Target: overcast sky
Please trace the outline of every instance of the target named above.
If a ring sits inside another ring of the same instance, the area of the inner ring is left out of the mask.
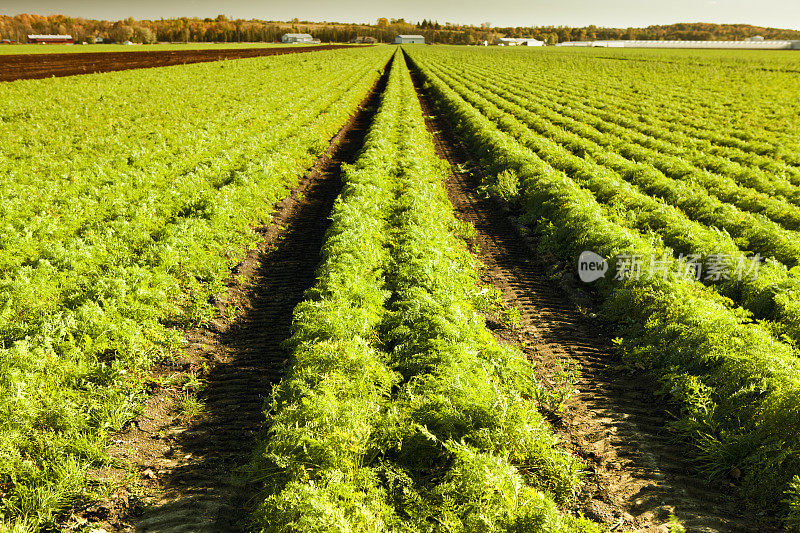
[[[231,18],[253,18],[273,20],[289,20],[297,16],[300,20],[355,22],[374,22],[378,17],[401,18],[411,21],[426,19],[475,24],[490,22],[495,26],[586,25],[621,27],[690,22],[742,23],[783,28],[800,29],[800,0],[480,0],[409,0],[394,2],[383,0],[224,0],[73,0],[69,1],[45,0],[0,0],[0,13],[10,15],[21,13],[51,14],[56,13],[102,19],[115,20],[130,16],[139,19],[153,19],[185,16],[212,17],[222,12]]]

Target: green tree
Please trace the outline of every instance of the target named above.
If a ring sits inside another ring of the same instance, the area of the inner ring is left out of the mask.
[[[152,44],[157,41],[155,33],[149,28],[144,26],[136,26],[133,33],[132,40],[136,42],[147,44]]]

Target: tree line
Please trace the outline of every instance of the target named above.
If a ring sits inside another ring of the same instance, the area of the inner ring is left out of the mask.
[[[356,37],[374,37],[380,42],[391,42],[396,35],[406,33],[422,34],[428,43],[457,44],[477,44],[487,41],[491,42],[500,37],[532,37],[552,43],[570,41],[620,39],[649,40],[740,40],[760,34],[766,39],[800,39],[800,31],[770,28],[741,24],[690,23],[654,26],[642,28],[608,28],[595,26],[577,27],[558,26],[494,27],[489,23],[477,25],[462,25],[429,20],[414,23],[399,19],[379,18],[375,25],[326,22],[320,23],[295,19],[291,21],[232,20],[223,15],[212,18],[183,18],[151,20],[135,20],[131,18],[117,21],[107,21],[57,15],[44,16],[27,14],[12,16],[0,16],[0,39],[24,42],[28,34],[70,34],[79,42],[92,42],[98,38],[111,42],[131,41],[144,43],[165,42],[279,42],[284,32],[309,33],[324,42],[346,42]]]

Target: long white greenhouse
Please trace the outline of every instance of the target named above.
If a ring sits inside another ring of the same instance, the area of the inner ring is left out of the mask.
[[[754,40],[732,41],[699,41],[677,40],[597,40],[595,41],[572,41],[559,43],[555,46],[592,47],[623,48],[682,48],[705,49],[747,49],[762,50],[795,49],[800,50],[800,40]]]

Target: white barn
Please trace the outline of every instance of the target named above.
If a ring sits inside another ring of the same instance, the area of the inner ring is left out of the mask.
[[[394,44],[425,44],[425,38],[421,35],[397,35],[394,40]]]
[[[292,33],[287,33],[282,36],[282,43],[309,43],[318,42],[310,34]]]

